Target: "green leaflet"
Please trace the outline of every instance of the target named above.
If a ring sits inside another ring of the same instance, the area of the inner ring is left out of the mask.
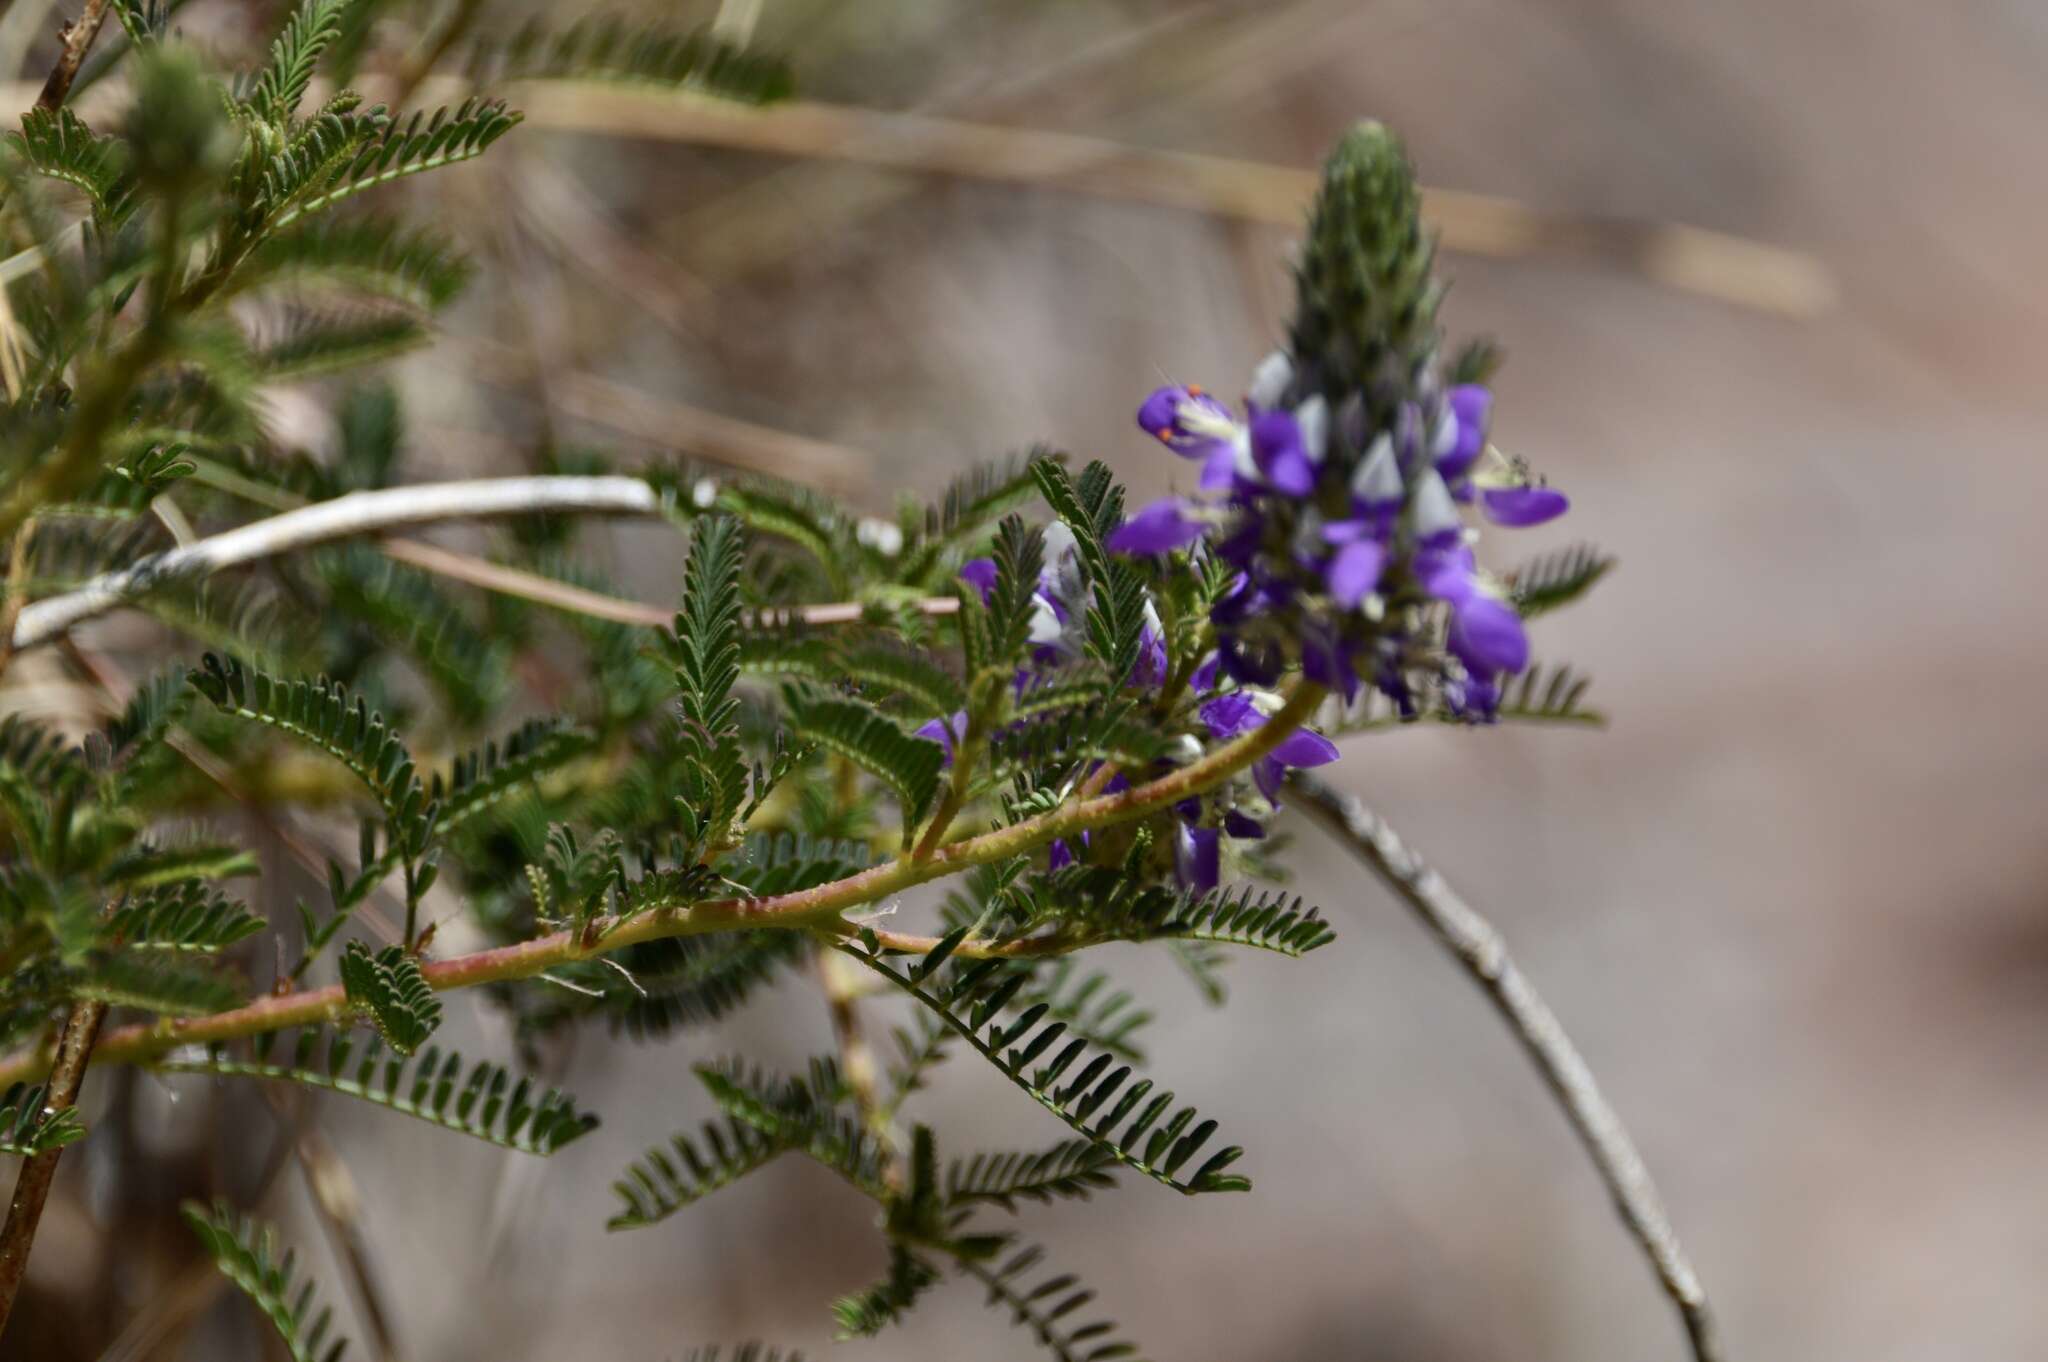
[[[417,960],[407,955],[401,947],[391,945],[373,955],[358,941],[350,941],[344,948],[340,965],[341,978],[350,1004],[373,1023],[387,1044],[400,1055],[413,1055],[437,1027],[443,1014],[441,1002],[427,983]]]

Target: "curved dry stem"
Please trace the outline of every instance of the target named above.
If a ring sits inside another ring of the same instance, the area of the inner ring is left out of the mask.
[[[1499,930],[1463,900],[1363,802],[1297,771],[1289,776],[1308,816],[1377,874],[1464,966],[1494,1002],[1560,1102],[1627,1225],[1680,1314],[1697,1362],[1723,1362],[1704,1288],[1678,1240],[1652,1178],[1624,1124],[1599,1089],[1596,1079],[1558,1020],[1512,960]]]

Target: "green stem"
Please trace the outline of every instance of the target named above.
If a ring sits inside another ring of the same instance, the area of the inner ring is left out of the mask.
[[[529,978],[559,965],[651,940],[739,929],[820,929],[843,935],[840,913],[979,865],[1010,859],[1080,832],[1140,818],[1212,788],[1252,766],[1311,716],[1327,693],[1318,685],[1298,681],[1283,707],[1261,727],[1156,780],[1117,793],[1076,801],[1024,822],[937,848],[926,860],[904,856],[837,881],[796,892],[758,899],[727,898],[600,921],[589,934],[567,931],[421,966],[425,980],[437,991]],[[348,1012],[343,989],[338,986],[262,998],[244,1007],[206,1017],[162,1020],[120,1028],[102,1039],[96,1056],[104,1062],[144,1062],[180,1045],[212,1043],[307,1024],[340,1022]],[[0,1061],[0,1086],[45,1072],[51,1056],[30,1050]]]

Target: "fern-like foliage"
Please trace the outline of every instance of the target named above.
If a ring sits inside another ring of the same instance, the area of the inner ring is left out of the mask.
[[[734,1061],[697,1067],[696,1074],[724,1113],[724,1122],[705,1123],[696,1139],[680,1133],[664,1148],[651,1149],[613,1184],[624,1207],[608,1222],[612,1229],[641,1228],[655,1223],[789,1151],[800,1152],[832,1169],[864,1193],[879,1200],[887,1197],[881,1146],[859,1121],[836,1108],[844,1096],[843,1082],[830,1060],[814,1060],[808,1076],[777,1078]]]
[[[588,731],[552,718],[532,719],[501,740],[490,740],[480,747],[457,757],[446,774],[436,773],[430,778],[428,794],[440,808],[439,825],[445,831],[453,831],[522,789],[590,752],[596,740]]]
[[[443,108],[430,115],[416,112],[410,120],[385,122],[366,138],[362,124],[336,126],[333,137],[353,154],[318,164],[302,177],[308,187],[289,196],[295,201],[272,219],[272,227],[280,228],[382,184],[464,161],[479,155],[521,120],[500,101],[473,97],[452,108]]]
[[[427,794],[404,743],[362,699],[330,679],[288,681],[245,666],[237,660],[208,654],[188,676],[195,688],[219,709],[238,718],[276,728],[322,750],[343,763],[361,780],[395,826],[411,828],[425,821],[428,808]]]
[[[925,1291],[942,1280],[940,1271],[903,1243],[892,1240],[889,1245],[888,1268],[883,1279],[867,1289],[836,1301],[833,1308],[840,1339],[872,1337],[899,1321]]]
[[[596,1128],[599,1117],[578,1107],[573,1098],[488,1061],[466,1067],[460,1053],[430,1047],[414,1060],[387,1051],[377,1039],[304,1027],[288,1045],[279,1034],[259,1039],[249,1057],[237,1057],[222,1045],[176,1052],[157,1064],[164,1071],[279,1080],[353,1097],[502,1147],[540,1156],[550,1155]]]
[[[339,970],[350,1004],[375,1026],[386,1043],[400,1055],[413,1055],[438,1027],[443,1005],[423,976],[419,963],[397,946],[387,947],[373,955],[360,941],[350,941],[344,949]]]
[[[706,1122],[696,1139],[683,1132],[672,1137],[667,1147],[651,1148],[612,1185],[624,1207],[607,1222],[611,1230],[642,1228],[653,1225],[787,1152],[789,1146],[751,1121],[729,1118],[721,1122]]]
[[[1014,1213],[1020,1202],[1049,1203],[1057,1199],[1088,1199],[1094,1192],[1115,1186],[1115,1156],[1093,1140],[1067,1140],[1040,1152],[985,1153],[952,1162],[946,1173],[945,1192],[949,1207],[988,1203]]]
[[[739,576],[743,550],[739,523],[729,516],[708,516],[697,521],[685,573],[684,600],[674,624],[674,653],[678,700],[681,767],[675,808],[694,861],[735,842],[734,822],[741,814],[747,798],[748,767],[738,744],[738,701],[732,691],[739,678]]]
[[[1236,1146],[1216,1151],[1185,1176],[1181,1173],[1215,1134],[1216,1122],[1200,1118],[1193,1107],[1174,1108],[1171,1092],[1156,1093],[1150,1079],[1131,1080],[1134,1072],[1105,1051],[1090,1056],[1088,1042],[1068,1036],[1066,1023],[1045,1020],[1050,1004],[1033,1005],[1012,1018],[1003,1014],[1007,1004],[1028,984],[1028,975],[1005,969],[1003,960],[984,960],[958,971],[940,973],[940,968],[967,932],[961,927],[908,970],[900,970],[877,953],[849,945],[840,948],[919,1000],[1031,1097],[1115,1159],[1182,1193],[1249,1190],[1249,1179],[1224,1171],[1243,1154]]]
[[[17,1083],[0,1092],[0,1153],[29,1158],[64,1146],[83,1138],[86,1132],[75,1107],[65,1107],[54,1111],[46,1110],[47,1087]]]
[[[109,923],[109,936],[125,948],[207,953],[217,952],[264,929],[264,920],[196,880],[187,879],[140,893],[118,905]]]
[[[1569,724],[1599,727],[1606,722],[1605,715],[1581,703],[1592,681],[1567,666],[1545,667],[1539,664],[1532,664],[1503,687],[1497,714],[1501,720]]]
[[[1516,569],[1508,578],[1511,599],[1517,610],[1526,619],[1563,607],[1585,595],[1616,565],[1617,560],[1588,545],[1579,544],[1540,557]]]
[[[945,754],[938,743],[906,732],[898,723],[865,701],[792,688],[785,693],[789,726],[801,738],[849,760],[889,786],[899,799],[906,825],[920,817],[929,806],[937,789]]]
[[[272,47],[269,62],[256,79],[245,103],[248,109],[275,125],[288,125],[309,86],[322,53],[341,35],[343,13],[352,0],[311,0],[294,11]]]
[[[9,135],[8,141],[20,152],[28,166],[39,174],[71,184],[88,196],[96,220],[108,226],[121,220],[131,205],[133,186],[125,144],[116,139],[97,134],[69,109],[34,109],[23,115],[21,132]]]
[[[244,1001],[244,988],[237,981],[213,968],[182,961],[156,950],[127,950],[90,962],[75,986],[77,994],[112,1005],[130,1007],[170,1016],[199,1016],[226,1010]]]
[[[729,1355],[723,1354],[717,1345],[693,1349],[682,1362],[804,1362],[803,1354],[793,1351],[787,1353],[756,1341],[748,1341],[735,1346]]]
[[[1077,481],[1070,479],[1064,467],[1053,459],[1041,458],[1031,465],[1043,497],[1074,535],[1076,552],[1093,593],[1086,617],[1088,649],[1115,685],[1121,685],[1135,667],[1144,620],[1144,590],[1142,577],[1129,559],[1109,554],[1103,542],[1123,521],[1123,495],[1107,465],[1091,461]]]
[[[1075,1274],[1060,1273],[1032,1282],[1033,1271],[1044,1261],[1044,1250],[1036,1245],[1026,1245],[999,1263],[961,1260],[960,1271],[984,1284],[989,1307],[1006,1309],[1017,1325],[1027,1328],[1059,1362],[1107,1362],[1111,1359],[1137,1359],[1139,1348],[1119,1334],[1118,1326],[1108,1320],[1074,1318],[1094,1300],[1096,1293],[1083,1285]]]
[[[260,1308],[276,1330],[295,1362],[340,1362],[348,1343],[341,1337],[329,1338],[333,1310],[316,1304],[313,1282],[297,1280],[296,1250],[286,1249],[280,1258],[276,1230],[237,1213],[222,1200],[210,1207],[190,1200],[181,1207],[185,1219],[211,1255],[220,1271]]]
[[[611,80],[634,82],[750,103],[765,103],[787,98],[795,83],[786,61],[729,44],[708,29],[680,31],[663,24],[643,25],[616,18],[586,18],[558,30],[534,20],[501,41],[487,41],[474,46],[467,63],[472,77],[486,83],[535,78]]]
[[[378,295],[424,309],[438,308],[455,299],[471,275],[471,264],[444,234],[434,230],[412,228],[376,218],[346,218],[298,224],[265,237],[238,274],[240,287],[281,282],[331,284]]]

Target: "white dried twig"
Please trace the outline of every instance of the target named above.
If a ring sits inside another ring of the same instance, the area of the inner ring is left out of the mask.
[[[1696,1362],[1722,1362],[1705,1290],[1677,1238],[1651,1176],[1626,1129],[1557,1018],[1514,963],[1498,930],[1460,897],[1363,802],[1297,771],[1288,782],[1303,796],[1303,811],[1375,872],[1457,958],[1487,992],[1559,1100],[1613,1198],[1618,1211],[1680,1313]]]

